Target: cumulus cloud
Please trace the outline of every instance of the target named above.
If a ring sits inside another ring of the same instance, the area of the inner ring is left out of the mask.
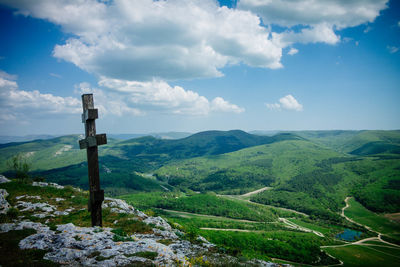
[[[5,72],[1,70],[0,71],[0,78],[2,78],[6,80],[15,80],[17,79],[17,75],[13,75]]]
[[[245,109],[238,106],[234,104],[232,104],[220,97],[215,97],[211,103],[211,107],[210,105],[212,111],[231,112],[237,113],[241,113],[245,111]]]
[[[125,115],[132,116],[140,116],[145,114],[145,112],[134,107],[130,107],[126,102],[123,95],[107,92],[98,88],[93,88],[89,83],[83,82],[75,86],[75,94],[88,94],[90,93],[95,95],[95,106],[99,111],[102,116],[106,116],[110,114],[112,115],[121,116]]]
[[[298,49],[291,47],[293,48],[290,48],[289,52],[288,50],[288,55],[294,55],[298,53],[299,52]]]
[[[340,37],[336,34],[331,26],[325,23],[320,24],[316,25],[306,28],[302,28],[300,32],[297,32],[293,30],[287,30],[281,33],[272,33],[273,38],[274,42],[278,43],[282,47],[290,46],[295,43],[301,43],[305,44],[310,43],[318,43],[320,42],[330,44],[332,45],[337,43],[340,41]]]
[[[387,8],[387,4],[388,0],[350,0],[352,1],[330,0],[321,1],[319,0],[297,0],[299,1],[283,0],[266,1],[256,0],[241,0],[238,4],[238,9],[247,10],[259,15],[265,24],[275,24],[289,28],[282,33],[275,33],[275,37],[281,46],[286,46],[296,42],[307,43],[323,42],[329,44],[335,44],[340,41],[340,37],[335,33],[335,30],[351,27],[374,21],[381,11]],[[304,28],[299,31],[289,30],[294,26],[300,26]]]
[[[148,82],[143,82],[123,80],[116,79],[102,78],[99,83],[99,85],[124,96],[124,99],[136,107],[148,110],[156,110],[160,112],[190,115],[206,115],[212,112],[226,112],[239,113],[244,112],[244,109],[232,104],[220,97],[217,97],[210,102],[206,97],[202,96],[195,92],[190,90],[186,90],[178,85],[173,87],[164,81],[155,80]]]
[[[341,39],[337,32],[342,29],[372,22],[387,5],[388,0],[351,0],[347,1],[335,0],[276,0],[272,1],[254,0],[241,0],[235,9],[219,6],[216,0],[171,0],[165,1],[143,0],[115,0],[111,1],[95,0],[80,0],[76,1],[60,0],[2,0],[2,4],[16,9],[16,13],[50,21],[69,33],[70,38],[54,47],[52,56],[74,64],[81,69],[94,74],[99,78],[99,88],[90,88],[82,84],[78,90],[95,90],[102,112],[115,115],[129,114],[135,116],[142,115],[149,111],[157,111],[178,114],[203,115],[215,112],[242,113],[244,109],[219,97],[210,100],[193,91],[177,86],[172,86],[166,81],[223,76],[222,68],[236,64],[244,64],[255,67],[275,69],[283,67],[281,61],[283,48],[291,47],[287,55],[295,55],[299,51],[291,46],[297,43],[316,43],[337,44]],[[41,101],[56,102],[69,101],[74,103],[70,108],[70,113],[76,103],[70,98],[61,98],[36,91],[27,91],[19,90],[17,84],[13,84],[14,79],[3,77],[5,88],[9,88],[7,92],[22,95],[26,106],[33,106],[27,99]],[[302,107],[292,95],[280,99],[278,103],[266,105],[272,109],[285,109],[301,111]],[[280,25],[280,32],[273,32],[274,25]],[[11,103],[23,105],[21,100],[14,99]],[[50,108],[49,112],[57,112]]]
[[[211,113],[243,113],[244,109],[234,104],[232,104],[220,97],[216,97],[211,101],[195,92],[186,90],[179,86],[172,87],[164,81],[138,82],[114,79],[102,78],[99,83],[100,88],[94,88],[89,84],[84,82],[75,86],[74,94],[95,93],[95,105],[102,116],[112,115],[117,116],[141,116],[153,111],[164,113],[188,115],[207,115]],[[16,77],[0,70],[0,123],[7,121],[18,119],[46,118],[55,117],[59,118],[69,114],[80,114],[82,111],[80,98],[72,97],[63,97],[50,94],[43,94],[37,90],[31,91],[20,90],[17,82],[11,79],[16,79]]]
[[[17,8],[19,13],[47,20],[62,26],[63,30],[74,35],[63,44],[56,45],[53,52],[55,57],[72,63],[86,71],[111,78],[128,80],[147,81],[154,79],[171,80],[222,76],[220,69],[227,65],[243,63],[254,67],[273,68],[281,68],[282,48],[271,40],[269,29],[260,25],[260,18],[250,12],[223,7],[219,7],[215,0],[172,0],[166,1],[138,0],[134,1],[118,0],[110,2],[90,0],[82,1],[51,0],[13,1],[4,2],[12,7]]]
[[[98,75],[116,79],[143,81],[150,81],[154,79],[169,80],[215,77],[222,76],[221,69],[227,65],[243,63],[254,67],[271,68],[281,68],[282,48],[297,43],[312,43],[321,42],[335,45],[341,38],[334,31],[374,21],[383,9],[387,8],[387,0],[322,0],[276,0],[272,1],[250,0],[241,0],[235,9],[219,6],[216,0],[170,0],[166,1],[138,0],[133,1],[125,0],[104,1],[88,0],[73,1],[61,0],[38,0],[34,1],[18,0],[2,0],[3,4],[17,9],[17,13],[47,20],[61,26],[64,31],[72,33],[72,37],[62,44],[56,45],[53,52],[55,57],[72,63],[84,70]],[[284,26],[284,32],[271,32],[270,24]],[[294,30],[292,26],[300,26],[300,30]]]
[[[275,0],[271,1],[257,0],[241,0],[238,4],[238,8],[251,11],[260,16],[265,24],[277,24],[283,26],[291,27],[297,25],[317,25],[323,23],[334,25],[338,28],[343,28],[356,26],[368,22],[373,22],[380,12],[387,7],[388,0],[349,0],[345,1],[339,0],[299,0],[295,1],[289,0]]]
[[[297,111],[301,111],[303,110],[303,106],[290,94],[279,99],[279,103],[268,104],[267,102],[266,106],[267,108],[273,110],[281,110],[283,109]]]
[[[4,76],[12,76],[3,72],[0,76],[0,115],[0,122],[8,120],[14,120],[18,118],[24,118],[27,116],[33,117],[34,116],[53,115],[68,114],[76,114],[81,112],[81,102],[76,98],[55,96],[51,94],[43,94],[36,90],[30,91],[20,90],[16,81],[4,78]]]

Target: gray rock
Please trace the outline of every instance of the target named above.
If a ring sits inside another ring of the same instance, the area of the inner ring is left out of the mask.
[[[137,216],[141,218],[147,218],[148,216],[142,212],[134,208],[123,200],[119,199],[115,199],[106,197],[105,200],[102,205],[102,208],[111,208],[111,211],[117,213],[123,213],[132,214]]]
[[[16,196],[15,199],[18,200],[23,198],[30,199],[35,199],[39,200],[42,198],[39,196],[32,196],[26,195],[22,195],[20,196]]]
[[[199,235],[198,241],[202,241],[201,245],[193,244],[186,240],[180,240],[176,232],[182,234],[179,230],[173,229],[162,217],[150,217],[129,205],[123,200],[107,198],[103,204],[103,208],[111,208],[113,212],[133,214],[145,223],[154,225],[152,234],[132,234],[132,241],[118,242],[113,241],[114,235],[111,228],[89,227],[78,227],[71,223],[57,226],[56,232],[45,225],[28,221],[0,224],[0,232],[6,232],[11,230],[34,229],[37,233],[22,239],[19,243],[20,249],[42,249],[48,251],[43,258],[63,265],[74,266],[122,266],[126,265],[157,266],[189,266],[188,258],[203,256],[218,265],[229,263],[247,266],[263,266],[274,267],[274,264],[257,260],[247,261],[244,265],[235,257],[213,253],[209,249],[215,245]],[[33,215],[40,218],[68,215],[75,208],[71,207],[63,211],[58,211],[56,207],[47,203],[32,203],[19,200],[16,206],[22,211],[41,211]],[[144,258],[137,255],[138,252],[153,252],[157,255],[154,260]],[[22,195],[16,199],[42,199],[38,196]],[[159,242],[163,239],[172,239],[173,243],[166,245]],[[57,188],[55,184],[41,183],[35,186],[52,186]],[[0,195],[4,200],[8,192],[0,190]],[[57,197],[56,201],[64,200]]]
[[[40,210],[46,212],[52,212],[57,209],[53,206],[47,203],[39,203],[41,202],[35,203],[20,201],[18,201],[16,207],[22,211],[29,211]]]
[[[126,265],[135,262],[146,262],[158,265],[175,265],[175,261],[187,262],[183,254],[177,254],[168,246],[157,242],[153,239],[141,239],[136,241],[120,242],[115,242],[112,240],[114,235],[111,231],[111,228],[83,227],[77,227],[72,224],[57,225],[57,231],[45,230],[39,227],[41,231],[20,241],[19,246],[23,249],[35,248],[36,249],[45,249],[49,251],[44,258],[61,264],[76,265],[95,266],[99,265],[106,266]],[[156,252],[158,255],[154,261],[138,257],[133,254],[144,251]],[[93,255],[100,255],[103,260],[99,261]]]
[[[0,214],[6,214],[7,212],[11,207],[9,203],[7,202],[6,198],[9,194],[8,193],[5,189],[0,189]]]
[[[32,186],[46,187],[48,186],[53,187],[59,189],[64,189],[64,186],[59,185],[55,183],[39,182],[34,182],[33,181]]]
[[[57,216],[64,216],[69,215],[69,211],[68,213],[65,209],[65,211],[55,211],[53,214]]]
[[[176,232],[170,231],[165,231],[155,228],[153,228],[153,230],[154,234],[158,235],[166,239],[179,239],[179,237],[174,233]]]
[[[38,218],[53,217],[54,217],[54,215],[47,213],[39,213],[31,215]]]
[[[158,216],[159,217],[149,217],[144,220],[145,223],[149,224],[153,224],[158,227],[164,228],[165,230],[170,231],[172,230],[171,226],[162,218]]]
[[[5,175],[0,175],[0,184],[2,183],[6,183],[11,181],[4,176]]]
[[[46,226],[40,223],[38,223],[27,221],[20,221],[22,222],[12,223],[8,223],[0,224],[0,232],[7,232],[11,230],[15,230],[32,229],[36,230],[38,232],[45,232],[49,230],[49,227]]]

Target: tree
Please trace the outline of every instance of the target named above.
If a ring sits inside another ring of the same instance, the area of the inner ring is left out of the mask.
[[[28,176],[29,171],[31,168],[31,164],[27,162],[27,159],[22,154],[18,154],[14,156],[8,161],[8,164],[9,168],[13,170],[15,173],[15,177],[18,179],[22,179],[29,178],[29,174]]]

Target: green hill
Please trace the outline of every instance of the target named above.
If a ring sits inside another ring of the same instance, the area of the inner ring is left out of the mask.
[[[159,169],[155,172],[159,179],[168,180],[171,185],[183,185],[197,191],[213,191],[220,192],[229,189],[239,189],[238,193],[246,192],[253,188],[259,188],[265,186],[276,186],[293,177],[300,174],[313,171],[316,165],[323,160],[338,157],[345,157],[344,155],[322,147],[305,140],[288,140],[265,145],[256,146],[221,155],[215,155],[190,159],[169,164]]]
[[[256,146],[225,154],[188,159],[163,166],[155,172],[159,180],[165,181],[174,186],[205,192],[214,191],[223,194],[242,194],[262,187],[269,186],[273,188],[253,197],[252,200],[260,203],[289,208],[327,219],[338,219],[337,213],[343,204],[343,199],[349,194],[353,193],[366,207],[380,211],[400,211],[400,191],[394,187],[400,179],[400,161],[396,159],[379,159],[357,157],[337,152],[306,140],[288,140],[260,146]]]
[[[310,131],[296,132],[300,137],[292,133],[282,133],[271,136],[259,136],[236,130],[232,131],[210,131],[198,133],[182,139],[170,140],[159,139],[149,136],[120,141],[110,138],[108,144],[99,148],[99,158],[102,185],[109,194],[117,195],[134,192],[171,190],[175,187],[184,191],[188,189],[205,192],[212,191],[222,194],[241,194],[267,186],[274,188],[252,198],[261,203],[291,208],[311,214],[326,216],[337,211],[346,195],[351,193],[367,208],[377,211],[400,211],[398,181],[400,180],[399,163],[400,131]],[[86,153],[78,148],[78,134],[50,139],[0,145],[0,172],[13,176],[6,163],[15,155],[19,154],[32,165],[33,176],[44,177],[48,180],[62,184],[69,184],[87,188],[87,176]],[[321,215],[321,211],[327,211],[326,215]],[[345,154],[341,150],[352,153]]]
[[[110,192],[114,194],[120,194],[135,191],[144,191],[163,190],[169,186],[164,182],[158,181],[152,177],[152,172],[167,163],[189,158],[206,155],[216,155],[241,149],[247,147],[274,142],[287,139],[299,139],[295,136],[290,134],[283,134],[270,137],[264,137],[250,134],[237,130],[235,131],[210,131],[198,133],[183,139],[173,140],[158,139],[150,136],[143,137],[120,141],[110,138],[107,145],[99,146],[99,160],[103,186]],[[7,164],[13,156],[19,155],[30,164],[34,175],[44,177],[50,181],[62,184],[69,184],[87,188],[86,152],[78,148],[78,140],[83,136],[72,135],[46,140],[37,140],[28,142],[4,144],[0,146],[0,171],[12,176]]]
[[[335,130],[330,131],[306,131],[292,132],[292,133],[314,142],[331,148],[337,151],[359,155],[368,155],[384,153],[388,153],[399,154],[400,134],[400,130],[391,130],[389,131],[377,130],[351,131]]]
[[[243,131],[237,130],[230,131],[211,131],[201,132],[182,139],[170,140],[157,139],[150,136],[132,139],[118,143],[117,147],[125,153],[123,154],[129,157],[136,156],[145,156],[162,157],[166,160],[184,159],[208,155],[217,155],[239,150],[248,147],[271,143],[282,140],[299,139],[301,138],[291,134],[279,134],[271,137],[265,136],[260,136],[249,134]]]

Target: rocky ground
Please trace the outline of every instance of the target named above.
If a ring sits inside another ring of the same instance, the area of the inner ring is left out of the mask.
[[[89,227],[90,218],[85,206],[85,193],[78,189],[68,188],[52,183],[45,183],[19,184],[0,175],[0,183],[4,186],[0,191],[0,215],[2,219],[0,226],[0,240],[2,234],[13,230],[34,229],[35,233],[20,240],[18,245],[20,250],[33,249],[45,250],[44,259],[63,265],[84,266],[188,266],[192,265],[213,266],[230,266],[234,265],[251,266],[277,266],[276,264],[258,260],[246,261],[240,261],[236,258],[225,254],[218,253],[218,248],[200,236],[189,241],[186,234],[179,229],[174,228],[162,218],[149,216],[129,205],[125,201],[118,199],[106,198],[103,204],[103,220],[104,227]]]

